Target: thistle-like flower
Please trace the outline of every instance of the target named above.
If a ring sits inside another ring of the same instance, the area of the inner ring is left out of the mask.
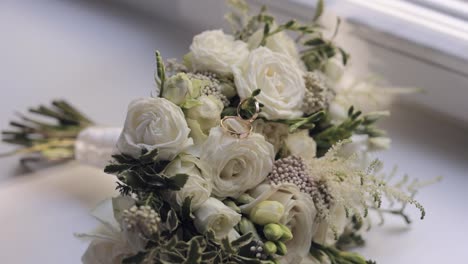
[[[329,189],[325,181],[311,177],[307,166],[301,157],[293,156],[289,156],[275,161],[272,172],[268,175],[268,179],[274,184],[287,183],[292,183],[299,187],[300,191],[311,196],[319,213],[327,211],[333,199]]]
[[[272,172],[268,175],[268,179],[275,184],[286,183],[290,183],[294,184],[300,188],[301,192],[312,195],[313,188],[313,184],[307,172],[307,168],[302,158],[295,156],[289,156],[275,161]]]

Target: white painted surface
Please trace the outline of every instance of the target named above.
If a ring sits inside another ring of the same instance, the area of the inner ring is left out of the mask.
[[[100,123],[114,125],[122,124],[128,102],[136,97],[148,95],[153,87],[154,49],[158,48],[168,57],[179,57],[187,50],[192,33],[127,8],[90,1],[7,1],[0,2],[0,29],[1,34],[0,55],[0,127],[4,129],[14,109],[22,110],[29,106],[46,102],[58,96],[62,96],[81,108]],[[438,186],[428,187],[418,196],[428,211],[427,220],[416,221],[417,212],[413,211],[415,224],[407,231],[400,219],[389,218],[388,226],[371,232],[368,237],[368,246],[360,251],[381,264],[406,263],[457,263],[466,258],[468,228],[465,223],[468,218],[467,192],[468,144],[467,131],[446,119],[418,109],[397,105],[393,117],[385,124],[393,138],[393,149],[380,155],[389,167],[399,163],[402,173],[425,179],[440,175],[446,176]],[[30,263],[77,263],[87,244],[73,237],[73,232],[84,232],[93,228],[95,223],[87,213],[99,202],[114,193],[114,178],[98,171],[72,163],[28,174],[17,171],[17,158],[0,159],[0,262],[17,264]],[[11,148],[3,143],[0,147],[1,152]]]

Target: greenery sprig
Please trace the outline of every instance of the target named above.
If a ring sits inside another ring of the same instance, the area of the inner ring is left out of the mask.
[[[226,237],[218,242],[214,236],[214,232],[210,230],[204,235],[197,235],[186,241],[180,240],[176,235],[168,239],[164,239],[160,236],[156,237],[157,240],[153,240],[148,245],[147,249],[133,256],[127,258],[122,262],[126,264],[149,263],[162,264],[173,263],[196,264],[226,263],[249,264],[262,264],[260,260],[243,256],[239,253],[243,248],[247,247],[251,244],[253,237],[251,233],[242,236],[231,242]]]
[[[322,156],[334,145],[339,142],[350,138],[354,134],[366,134],[372,137],[377,137],[385,135],[385,132],[376,128],[375,123],[383,117],[388,116],[388,112],[376,112],[363,115],[361,111],[355,111],[354,107],[350,107],[348,111],[348,118],[339,124],[335,125],[329,123],[329,118],[322,119],[324,122],[318,125],[316,130],[311,130],[311,134],[317,144],[317,155]]]
[[[313,242],[310,250],[310,254],[315,258],[322,262],[324,258],[328,258],[331,264],[376,264],[376,262],[369,260],[367,260],[358,254],[352,252],[342,251],[334,247],[325,246],[314,242]]]
[[[184,174],[179,174],[169,177],[161,173],[169,162],[165,161],[157,161],[158,149],[150,150],[143,149],[139,158],[135,158],[126,154],[116,154],[112,156],[113,162],[105,167],[104,172],[111,174],[115,174],[120,182],[117,188],[124,194],[131,192],[141,196],[148,193],[152,193],[164,190],[176,191],[181,189],[185,184],[189,176]]]
[[[326,115],[324,111],[320,111],[315,113],[308,116],[299,118],[284,120],[273,120],[273,122],[287,124],[289,128],[289,133],[293,133],[297,131],[299,129],[311,129],[315,128],[317,123],[325,117]]]
[[[21,121],[11,121],[10,124],[15,130],[6,130],[2,131],[2,141],[8,143],[21,146],[19,149],[12,152],[0,155],[5,156],[19,154],[29,154],[25,157],[21,159],[22,163],[40,161],[62,161],[74,158],[74,148],[75,140],[79,133],[85,128],[94,123],[81,112],[64,100],[57,100],[52,102],[51,106],[40,105],[39,107],[29,109],[29,112],[43,118],[51,120],[52,122],[44,121],[28,115],[18,114]]]
[[[328,60],[340,54],[343,65],[347,65],[349,59],[349,55],[345,50],[334,43],[334,39],[339,29],[342,20],[338,19],[334,33],[330,39],[326,38],[323,33],[323,28],[318,22],[324,10],[324,0],[317,1],[317,5],[311,24],[302,24],[295,20],[290,20],[283,24],[276,25],[274,16],[267,13],[267,8],[263,6],[257,15],[250,16],[248,6],[243,0],[238,1],[229,1],[231,7],[234,11],[228,14],[226,18],[231,24],[235,35],[238,39],[246,41],[255,33],[259,30],[263,31],[262,39],[259,44],[262,46],[266,45],[269,38],[283,31],[289,31],[298,35],[296,42],[301,46],[300,57],[306,66],[308,71],[321,70]]]

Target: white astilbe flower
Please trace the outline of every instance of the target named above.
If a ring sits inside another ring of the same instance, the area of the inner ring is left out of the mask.
[[[343,230],[346,223],[343,219],[353,216],[360,220],[367,216],[369,209],[379,209],[384,198],[393,203],[412,204],[421,211],[421,218],[423,218],[425,213],[423,207],[413,198],[415,190],[423,186],[417,181],[412,182],[408,186],[406,181],[391,185],[389,177],[378,173],[382,167],[381,161],[375,160],[365,171],[355,165],[355,156],[345,158],[339,155],[339,151],[343,143],[339,143],[325,154],[322,158],[307,160],[308,173],[314,182],[319,182],[326,185],[325,191],[329,192],[327,197],[332,197],[331,202],[327,202],[321,203],[314,200],[318,213],[319,217],[328,230],[323,236],[328,237],[331,230],[335,240]]]

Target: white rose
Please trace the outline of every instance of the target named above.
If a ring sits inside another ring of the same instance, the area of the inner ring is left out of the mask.
[[[298,64],[301,69],[305,69],[305,66],[301,59],[295,42],[289,35],[282,31],[271,36],[267,38],[265,46],[272,51],[284,54],[290,57]],[[258,29],[248,40],[248,46],[251,50],[255,49],[259,47],[263,36],[263,29]],[[277,26],[275,25],[271,29],[271,31],[275,30]]]
[[[235,226],[239,223],[241,219],[241,215],[237,213],[219,200],[215,198],[210,198],[201,205],[199,209],[194,212],[195,217],[194,222],[195,226],[200,233],[204,233],[211,229],[215,232],[216,239],[221,239],[229,235]]]
[[[120,152],[136,157],[140,155],[143,148],[150,150],[159,149],[159,158],[164,159],[171,159],[185,148],[192,144],[192,139],[188,138],[190,131],[185,120],[184,114],[180,108],[171,102],[163,98],[143,98],[132,101],[129,106],[124,128],[117,143],[117,147]]]
[[[191,205],[193,210],[197,210],[211,195],[212,186],[209,180],[210,176],[208,175],[209,171],[207,165],[202,162],[197,158],[188,154],[181,154],[169,164],[168,164],[164,171],[164,175],[173,176],[177,174],[187,174],[189,177],[185,185],[181,190],[174,192],[170,192],[171,195],[175,196],[175,202],[181,206],[185,199],[192,196]]]
[[[261,134],[253,133],[244,139],[237,139],[227,133],[220,127],[216,127],[211,130],[208,138],[203,146],[200,159],[212,167],[213,182],[213,195],[220,197],[232,197],[236,198],[247,190],[253,188],[263,181],[272,169],[275,153],[272,145],[266,141]]]
[[[271,120],[276,119],[288,119],[301,117],[303,113],[301,109],[305,92],[305,83],[303,77],[303,73],[294,61],[286,55],[274,52],[264,47],[261,47],[251,52],[247,59],[246,63],[240,67],[233,67],[235,81],[239,96],[243,99],[251,96],[252,92],[257,89],[261,89],[261,93],[255,98],[264,105],[261,115]]]
[[[205,141],[208,136],[210,129],[214,127],[219,125],[222,111],[224,107],[223,103],[220,100],[213,96],[202,96],[198,98],[200,104],[195,106],[191,108],[186,111],[186,119],[191,131],[190,135],[194,140],[197,145]]]
[[[190,47],[191,55],[189,60],[194,71],[210,71],[225,75],[232,73],[231,66],[238,65],[244,61],[248,55],[249,51],[245,42],[239,40],[235,40],[233,36],[225,34],[222,30],[212,30],[210,31],[205,31],[200,34],[195,36]]]
[[[316,155],[316,143],[313,138],[309,136],[309,130],[302,130],[291,134],[288,136],[285,142],[288,149],[291,155],[297,156],[301,157],[305,159],[313,159]]]
[[[179,73],[175,75],[168,78],[164,84],[164,88],[161,96],[167,99],[177,105],[181,105],[188,99],[195,98],[200,95],[200,87],[194,86],[188,76],[184,73]]]
[[[297,186],[292,184],[282,184],[274,186],[267,183],[263,183],[250,191],[250,195],[256,199],[248,204],[241,206],[242,213],[247,214],[258,204],[263,201],[277,201],[284,205],[285,209],[284,214],[279,223],[286,225],[291,231],[294,238],[286,243],[288,254],[280,259],[281,263],[296,264],[300,263],[309,253],[311,244],[316,228],[314,222],[317,212],[311,197],[301,192]]]

